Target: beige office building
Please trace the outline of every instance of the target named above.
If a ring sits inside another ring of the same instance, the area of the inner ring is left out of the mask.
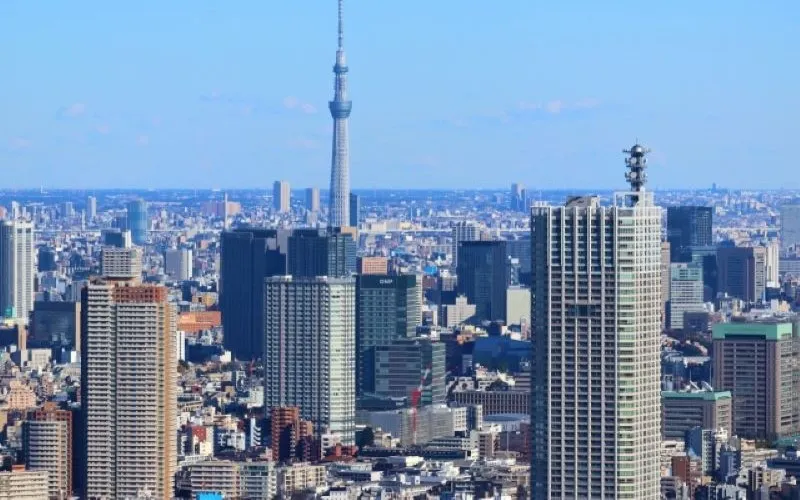
[[[173,306],[168,301],[168,290],[160,286],[141,285],[131,282],[95,279],[82,292],[82,305],[86,320],[82,326],[82,366],[81,401],[85,409],[83,415],[87,438],[83,452],[86,470],[84,498],[125,498],[148,494],[155,498],[170,498],[173,490],[176,455],[176,320]]]

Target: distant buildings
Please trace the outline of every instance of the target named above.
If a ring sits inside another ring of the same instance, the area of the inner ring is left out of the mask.
[[[81,294],[85,320],[82,325],[81,378],[82,427],[86,434],[78,460],[85,465],[82,498],[124,498],[135,497],[146,490],[159,499],[172,496],[176,461],[176,381],[177,373],[175,311],[168,301],[166,288],[132,283],[106,281],[99,279],[88,284]]]
[[[792,248],[800,246],[800,204],[792,203],[780,206],[780,247],[782,252],[787,252]]]
[[[87,221],[91,221],[96,218],[97,214],[97,201],[96,197],[92,196],[88,196],[86,203],[86,210],[85,214]]]
[[[147,203],[143,200],[135,200],[127,203],[127,220],[126,229],[130,230],[133,243],[137,245],[145,245],[147,241],[150,222],[148,216],[147,209],[148,211]]]
[[[389,274],[388,258],[377,256],[364,256],[357,258],[357,274],[362,275],[385,275]]]
[[[739,321],[718,324],[713,327],[713,385],[717,390],[730,391],[733,398],[733,433],[741,437],[762,440],[772,440],[800,433],[800,414],[797,410],[800,405],[800,379],[796,375],[797,367],[800,363],[800,328],[796,319],[775,317],[753,321]]]
[[[221,234],[220,306],[224,333],[224,345],[236,359],[243,360],[257,359],[263,357],[264,305],[264,278],[286,274],[286,256],[279,251],[277,231],[273,230],[249,228],[241,228]]]
[[[717,251],[717,293],[725,293],[735,298],[751,303],[763,300],[766,287],[766,249],[762,247],[720,247]]]
[[[704,310],[703,293],[703,283],[702,266],[698,264],[686,263],[672,263],[670,267],[668,319],[669,317],[669,328],[673,330],[680,330],[684,328],[684,312],[698,312]]]
[[[273,188],[273,207],[276,212],[285,213],[290,210],[290,202],[291,195],[289,183],[286,181],[275,181]]]
[[[465,295],[470,303],[476,306],[475,320],[480,321],[492,321],[497,320],[506,321],[506,313],[507,289],[509,284],[507,255],[504,241],[463,241],[459,244],[457,273],[458,277],[457,288],[458,293]]]
[[[445,347],[443,343],[423,338],[396,340],[388,344],[374,347],[374,369],[372,375],[374,388],[371,392],[378,397],[389,398],[405,398],[418,406],[441,405],[446,403],[445,384]],[[415,394],[421,386],[422,390]]]
[[[34,275],[35,271],[34,254],[34,228],[30,222],[0,220],[0,317],[19,319],[27,322],[29,315],[33,308],[34,296]]]
[[[483,227],[477,223],[472,221],[461,221],[453,224],[452,231],[452,247],[451,251],[452,263],[452,268],[457,270],[458,262],[458,251],[461,242],[468,241],[477,241],[483,239]]]
[[[305,208],[312,213],[316,213],[320,211],[320,197],[319,188],[313,187],[305,189]]]
[[[174,279],[180,281],[191,279],[192,275],[192,250],[188,248],[173,248],[165,251],[165,274]]]
[[[44,347],[80,351],[81,309],[81,302],[51,301],[36,301],[29,330],[28,345],[32,347]]]
[[[450,328],[458,326],[474,318],[476,314],[476,305],[468,303],[467,297],[463,295],[460,295],[455,298],[454,304],[446,304],[442,305],[442,316],[441,325]]]
[[[692,206],[677,206],[667,208],[667,238],[670,244],[671,262],[685,262],[691,260],[690,253],[693,247],[713,245],[713,234],[712,230],[713,216],[713,211],[712,207]]]
[[[343,444],[355,444],[355,402],[356,398],[355,341],[355,282],[351,279],[317,277],[313,278],[296,278],[285,276],[265,279],[265,371],[264,394],[266,408],[293,406],[299,407],[303,419],[313,422],[317,433],[329,432],[340,436]]]

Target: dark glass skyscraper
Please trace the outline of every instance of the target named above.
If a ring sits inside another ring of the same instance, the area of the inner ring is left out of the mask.
[[[240,228],[222,234],[221,243],[220,303],[224,336],[224,345],[238,360],[248,360],[263,357],[264,313],[264,278],[286,274],[286,257],[279,251],[277,239],[277,230]]]
[[[352,227],[358,227],[359,222],[360,208],[360,196],[354,193],[350,193],[349,198],[349,225]]]
[[[149,222],[147,212],[147,203],[143,200],[135,200],[127,203],[127,221],[126,228],[131,231],[132,242],[137,245],[145,245],[147,241],[149,226]]]
[[[297,277],[313,277],[320,276],[339,277],[350,276],[356,272],[356,244],[352,234],[342,231],[338,228],[331,228],[327,230],[307,229],[299,229],[294,231],[288,240],[288,274]]]
[[[470,303],[476,305],[476,313],[475,318],[480,321],[485,320],[506,320],[507,289],[509,284],[509,276],[508,257],[505,241],[464,241],[459,244],[457,271],[458,280],[457,289],[459,294],[465,295]]]
[[[667,214],[667,238],[670,244],[670,256],[672,262],[691,262],[691,250],[695,247],[712,246],[713,242],[712,224],[713,220],[713,211],[712,207],[692,206],[668,207]]]

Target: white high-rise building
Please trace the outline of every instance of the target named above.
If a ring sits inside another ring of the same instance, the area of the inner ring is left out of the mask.
[[[34,228],[32,222],[12,221],[0,221],[0,317],[4,317],[27,321],[29,314],[32,310],[35,295],[34,284],[35,269],[34,254]]]
[[[355,303],[355,281],[348,278],[296,278],[285,276],[265,279],[265,386],[264,393],[266,409],[285,406],[299,407],[302,418],[313,422],[316,433],[327,432],[340,435],[344,444],[353,444],[355,439],[356,361],[355,333],[356,329]]]
[[[452,269],[456,269],[458,261],[458,252],[459,244],[464,241],[477,241],[483,239],[484,232],[482,226],[478,223],[474,221],[459,221],[452,225]]]
[[[532,339],[533,343],[531,428],[532,438],[531,498],[660,500],[660,320],[663,305],[661,283],[661,209],[654,204],[652,193],[644,191],[645,149],[637,144],[628,153],[630,192],[617,193],[612,206],[601,206],[597,197],[573,197],[560,207],[533,207],[532,212]]]
[[[679,330],[684,328],[684,312],[698,312],[704,310],[703,297],[703,271],[702,264],[690,263],[670,263],[669,291],[669,327],[673,330]]]
[[[165,253],[165,274],[176,280],[183,281],[188,280],[192,277],[193,255],[192,249],[184,248],[178,249],[168,249]]]
[[[273,187],[273,206],[275,211],[282,213],[288,212],[290,209],[290,184],[286,181],[275,181]]]
[[[91,221],[96,217],[97,213],[97,201],[96,197],[92,196],[88,196],[87,199],[85,215],[87,220]]]
[[[81,399],[86,436],[82,455],[85,459],[84,489],[80,498],[139,498],[147,493],[152,498],[172,498],[176,460],[176,386],[177,368],[175,339],[176,321],[174,308],[168,301],[168,290],[162,286],[139,285],[131,282],[96,279],[85,287],[82,294],[82,305],[86,320],[82,325],[81,374]]]

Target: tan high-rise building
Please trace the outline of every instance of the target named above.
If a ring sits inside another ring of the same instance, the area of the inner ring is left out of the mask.
[[[796,318],[775,317],[716,324],[713,328],[713,387],[718,390],[731,392],[733,403],[732,434],[745,438],[770,441],[800,433],[800,414],[796,410],[800,404],[800,383],[795,374],[800,361],[800,324]]]
[[[64,499],[72,497],[72,472],[73,456],[72,449],[73,427],[71,411],[59,409],[55,403],[48,402],[41,408],[29,413],[27,419],[23,425],[23,447],[25,463],[29,470],[43,470],[48,472],[48,487],[50,499]]]
[[[147,494],[160,499],[172,498],[176,457],[176,322],[174,308],[168,301],[168,289],[160,286],[141,285],[134,282],[94,279],[82,291],[82,308],[85,320],[82,325],[81,379],[81,398],[86,438],[82,456],[86,469],[82,498],[127,498]]]
[[[276,181],[273,186],[273,206],[275,211],[282,213],[288,212],[290,209],[290,184],[286,181]]]
[[[563,207],[535,206],[532,210],[532,341],[533,345],[531,426],[532,438],[531,498],[660,500],[660,451],[661,431],[660,364],[661,314],[663,307],[661,276],[661,209],[654,204],[653,194],[644,189],[645,148],[635,144],[626,160],[631,191],[615,194],[613,206],[602,206],[597,197],[571,197]]]

